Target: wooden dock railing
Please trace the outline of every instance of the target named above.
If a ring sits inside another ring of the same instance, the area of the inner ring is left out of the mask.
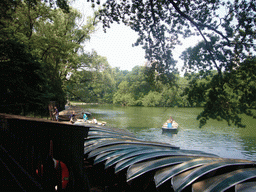
[[[62,181],[61,174],[54,167],[53,158],[61,161],[66,164],[69,171],[69,178],[64,178],[69,181],[66,190],[71,191],[88,191],[83,167],[84,155],[84,140],[87,136],[89,127],[79,126],[73,125],[66,123],[44,120],[36,118],[31,118],[20,116],[4,114],[0,114],[0,165],[4,170],[3,181],[6,177],[6,181],[0,187],[9,189],[14,188],[18,188],[25,191],[35,191],[40,190],[49,191],[62,190]]]

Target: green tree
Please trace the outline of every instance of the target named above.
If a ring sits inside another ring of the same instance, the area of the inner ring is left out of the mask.
[[[137,100],[141,100],[144,96],[145,95],[149,93],[150,89],[150,85],[148,81],[147,80],[146,68],[144,67],[139,66],[135,66],[132,70],[132,71],[127,74],[126,77],[126,81],[128,81],[130,85],[130,92],[134,95],[134,99]],[[139,101],[138,105],[140,103]]]
[[[113,95],[116,89],[116,83],[114,77],[115,72],[109,65],[106,58],[98,55],[94,50],[90,53],[84,54],[80,56],[80,67],[76,73],[72,74],[70,80],[67,85],[67,90],[70,96],[76,99],[81,100],[85,102],[98,102],[113,103]]]
[[[1,83],[0,87],[1,91],[1,97],[0,102],[1,108],[1,112],[16,114],[25,114],[29,112],[36,114],[46,114],[46,109],[47,103],[52,96],[49,91],[48,82],[45,76],[42,72],[43,65],[39,62],[31,54],[26,52],[26,47],[16,41],[12,40],[5,40],[7,41],[0,40],[0,79]]]
[[[117,92],[114,94],[113,101],[114,104],[120,104],[124,106],[128,106],[135,105],[136,103],[135,98],[134,100],[134,96],[130,91],[131,89],[129,83],[130,82],[124,81],[119,84]]]
[[[255,55],[255,25],[256,7],[254,0],[220,1],[213,0],[199,1],[195,0],[175,1],[147,0],[143,1],[139,0],[131,1],[107,1],[103,4],[103,8],[100,12],[100,16],[106,29],[112,22],[122,22],[130,27],[138,33],[139,37],[135,45],[142,45],[145,50],[146,56],[149,61],[154,62],[154,66],[160,74],[169,74],[176,70],[174,61],[172,55],[172,50],[181,43],[181,39],[187,38],[196,35],[200,36],[204,40],[194,47],[186,51],[182,57],[187,71],[193,71],[200,72],[200,77],[209,70],[215,69],[218,73],[212,79],[206,87],[211,86],[213,90],[208,93],[213,95],[213,97],[208,97],[203,109],[208,112],[198,117],[201,121],[201,126],[209,118],[215,118],[221,114],[221,119],[226,119],[229,123],[232,118],[236,125],[240,126],[238,115],[246,110],[233,111],[234,114],[230,117],[229,108],[224,108],[222,97],[226,102],[230,102],[226,94],[225,87],[227,79],[223,77],[233,73],[250,55]],[[234,87],[230,85],[230,90]],[[241,102],[247,102],[246,99]],[[236,106],[240,106],[238,102]],[[173,73],[172,77],[176,76]],[[241,89],[246,91],[246,88]]]
[[[78,19],[81,18],[81,14],[71,8],[70,10],[66,5],[66,1],[48,1],[42,2],[38,0],[30,0],[28,1],[4,1],[6,4],[5,8],[0,8],[1,12],[0,25],[1,29],[0,38],[2,44],[6,44],[6,42],[12,42],[15,41],[18,47],[21,48],[20,44],[24,50],[18,50],[17,53],[23,53],[29,55],[27,60],[23,60],[15,64],[10,62],[5,66],[7,71],[11,71],[16,67],[20,70],[20,74],[25,75],[22,70],[29,66],[29,61],[36,61],[41,74],[43,74],[45,80],[44,85],[40,84],[37,86],[47,87],[47,101],[51,100],[55,100],[60,107],[64,107],[66,100],[66,94],[65,85],[68,80],[67,75],[74,72],[79,66],[79,59],[78,52],[82,50],[81,44],[85,41],[94,30],[95,20],[89,19],[87,24],[81,26],[77,24]],[[8,60],[17,60],[17,56],[8,54]],[[13,76],[13,81],[18,81],[20,80],[17,76]],[[3,49],[2,56],[4,58],[6,54]],[[35,76],[37,75],[37,70],[34,70]],[[8,86],[12,84],[7,82],[6,82]],[[62,8],[64,9],[57,8],[56,5]],[[32,68],[30,72],[32,77]],[[13,89],[9,87],[6,89]],[[15,54],[13,51],[10,52]],[[21,66],[16,66],[17,64]]]
[[[161,93],[154,91],[155,92],[150,91],[147,95],[146,94],[142,101],[143,106],[148,107],[152,107],[159,106],[162,100],[162,96]]]
[[[211,78],[208,83],[200,84],[202,85],[197,87],[202,90],[201,93],[205,96],[205,100],[204,110],[198,117],[200,120],[200,126],[203,126],[209,118],[220,120],[225,119],[229,124],[234,124],[240,127],[245,127],[241,123],[241,119],[240,114],[244,114],[255,117],[255,114],[253,114],[251,109],[255,109],[255,104],[256,99],[255,95],[256,91],[256,78],[254,70],[255,70],[256,59],[255,58],[248,58],[243,62],[234,70],[230,73],[224,73],[223,76],[222,85],[220,86],[219,78],[217,73],[211,75]],[[198,90],[193,86],[189,93],[194,91],[198,93]],[[214,110],[214,112],[211,111]]]
[[[191,107],[203,107],[207,100],[207,96],[209,93],[209,89],[208,91],[210,81],[211,81],[213,76],[216,75],[217,75],[217,71],[208,71],[207,75],[205,72],[203,75],[200,75],[200,73],[189,73],[185,74],[185,78],[189,79],[188,80],[188,86],[184,89],[184,93],[188,96],[188,101]]]
[[[174,86],[170,81],[166,81],[166,75],[163,75],[162,78],[158,78],[158,74],[155,70],[153,74],[151,68],[147,67],[135,66],[132,71],[127,73],[123,78],[124,80],[119,84],[117,93],[114,96],[114,103],[119,103],[125,106],[127,102],[130,105],[135,105],[152,106],[150,107],[157,106],[183,106],[183,103],[181,95],[182,91],[178,86]],[[175,76],[175,78],[179,79],[179,76]],[[129,102],[126,101],[129,100]]]
[[[114,68],[114,73],[116,82],[116,86],[117,88],[119,84],[123,81],[125,81],[126,77],[126,75],[130,72],[127,70],[120,70],[120,68],[116,68],[118,67]]]

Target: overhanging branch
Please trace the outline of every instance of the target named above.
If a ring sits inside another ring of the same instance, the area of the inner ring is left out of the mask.
[[[200,23],[195,22],[192,18],[180,10],[176,3],[172,0],[169,0],[170,2],[178,13],[183,17],[190,21],[194,26],[197,26],[197,28],[202,27],[208,28],[208,29],[213,31],[221,36],[221,37],[227,41],[228,45],[230,45],[230,42],[228,38],[219,31],[211,26],[206,24]]]
[[[209,53],[211,58],[212,58],[212,62],[213,62],[215,66],[218,71],[218,72],[221,76],[221,70],[218,66],[213,55],[211,49],[210,51],[210,47],[209,43],[203,34],[200,28],[198,27],[202,26],[206,27],[214,31],[219,34],[228,41],[229,44],[229,41],[222,33],[215,29],[207,25],[203,24],[199,24],[194,21],[191,17],[181,11],[175,2],[172,1],[174,0],[169,0],[170,2],[178,13],[183,17],[189,21],[196,27],[200,34],[203,38],[206,44],[208,53]]]

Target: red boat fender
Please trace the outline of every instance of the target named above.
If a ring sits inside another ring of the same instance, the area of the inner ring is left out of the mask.
[[[54,168],[57,170],[59,167],[60,165],[62,176],[62,189],[66,189],[67,185],[69,181],[69,172],[67,167],[66,164],[65,164],[61,161],[57,160],[53,158],[54,164]],[[41,165],[40,168],[41,168],[40,171],[42,172],[40,174],[42,177],[43,173],[43,165]],[[39,171],[37,168],[36,170],[36,174],[39,175]]]
[[[39,175],[39,169],[40,169],[40,176],[44,175],[43,174],[43,165],[41,163],[40,167],[41,168],[37,169],[36,170],[36,174]]]
[[[54,168],[57,169],[58,169],[58,166],[60,166],[62,175],[62,189],[66,189],[67,185],[69,181],[69,172],[67,167],[62,161],[56,160],[53,158],[54,164]]]
[[[50,159],[51,157],[54,163],[54,168],[57,170],[61,169],[61,173],[62,189],[66,189],[67,185],[69,181],[69,171],[67,167],[62,161],[54,159],[53,156],[53,143],[51,139],[50,142],[50,147],[49,151]],[[44,175],[43,174],[43,165],[42,163],[38,169],[36,169],[36,174],[40,176]]]

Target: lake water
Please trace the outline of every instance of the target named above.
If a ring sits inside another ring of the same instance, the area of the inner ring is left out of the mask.
[[[196,119],[197,115],[201,112],[202,108],[173,108],[151,107],[124,107],[112,105],[84,105],[82,107],[91,112],[94,117],[101,121],[106,121],[108,127],[111,127],[125,129],[133,133],[138,138],[145,140],[169,143],[184,149],[198,150],[215,154],[221,156],[219,157],[244,159],[256,161],[256,120],[249,117],[244,116],[243,123],[246,124],[246,128],[237,128],[233,126],[228,126],[226,122],[210,121],[202,128],[198,127],[199,123]],[[179,125],[179,128],[177,134],[163,133],[161,127],[164,122],[168,119],[170,114]]]

